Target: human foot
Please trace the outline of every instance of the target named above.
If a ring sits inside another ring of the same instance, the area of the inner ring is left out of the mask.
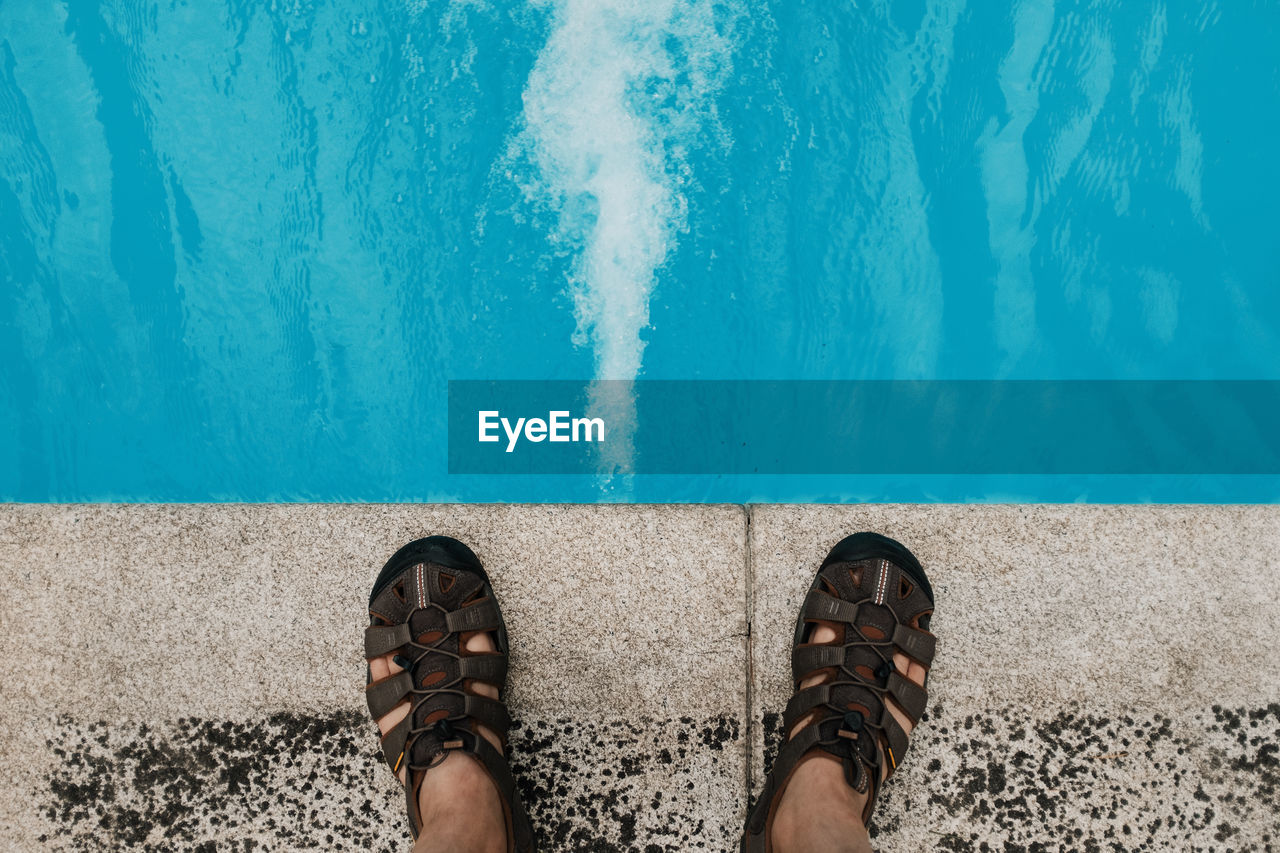
[[[862,817],[868,798],[868,792],[859,792],[848,783],[841,761],[824,750],[811,751],[795,768],[778,802],[771,829],[772,848],[779,853],[832,853],[837,850],[852,853],[870,853],[871,849]],[[924,687],[927,669],[900,652],[893,655],[895,667],[899,673],[917,685]],[[834,644],[838,639],[837,631],[827,624],[816,624],[808,642],[817,645]],[[910,735],[915,723],[889,696],[886,704],[905,734]],[[809,677],[800,683],[801,689],[828,682],[832,676],[830,672],[822,672]],[[818,716],[820,712],[813,712],[795,723],[788,734],[790,739]],[[891,773],[891,765],[885,764],[881,769],[881,780]]]
[[[424,830],[418,833],[415,853],[446,850],[473,853],[505,853],[507,835],[504,812],[497,788],[480,763],[450,751],[421,779],[418,795],[419,820]],[[369,661],[370,674],[374,684],[405,670],[401,663],[411,664],[407,656],[393,653]],[[407,698],[376,722],[383,738],[409,714],[411,701]],[[470,653],[481,654],[497,651],[491,634],[484,632],[469,635],[463,645]],[[476,730],[499,751],[503,750],[501,739],[491,728],[478,724]],[[498,699],[499,690],[489,683],[477,682],[471,688],[478,694],[493,699]],[[396,774],[401,784],[406,784],[408,771],[407,762],[401,760]]]
[[[370,599],[370,627],[366,632],[365,649],[369,667],[368,703],[381,731],[384,756],[406,789],[410,825],[416,839],[415,853],[449,850],[470,853],[525,853],[534,849],[531,831],[502,753],[509,719],[499,697],[506,675],[506,633],[493,591],[477,558],[465,545],[447,537],[431,537],[408,544],[391,558],[381,572]]]
[[[865,827],[883,780],[893,772],[906,750],[907,737],[924,710],[927,668],[933,658],[934,638],[927,631],[933,608],[932,590],[920,565],[905,547],[880,535],[863,533],[846,538],[826,557],[798,618],[792,664],[797,690],[784,715],[789,739],[780,752],[761,797],[751,815],[743,843],[745,853],[774,850],[783,853],[871,851]]]

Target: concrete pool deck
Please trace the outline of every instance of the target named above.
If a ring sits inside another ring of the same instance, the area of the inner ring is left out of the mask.
[[[595,506],[497,505],[6,505],[0,508],[0,586],[9,605],[0,616],[5,688],[0,696],[0,836],[12,850],[408,850],[401,798],[379,758],[364,704],[360,641],[367,588],[386,556],[411,537],[444,532],[471,543],[492,574],[514,640],[510,689],[515,767],[546,851],[731,851],[780,729],[777,717],[788,695],[787,650],[800,597],[827,548],[846,533],[870,528],[900,539],[922,559],[937,594],[939,647],[929,714],[876,816],[876,843],[881,850],[1273,850],[1280,840],[1280,507],[919,505]]]

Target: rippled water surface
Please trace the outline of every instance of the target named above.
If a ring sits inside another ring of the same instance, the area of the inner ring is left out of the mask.
[[[802,500],[807,499],[1275,499],[1275,479],[916,477],[643,478],[604,486],[587,478],[451,477],[445,473],[445,382],[450,379],[835,378],[1280,379],[1280,169],[1274,155],[1280,123],[1280,5],[1263,2],[890,2],[848,3],[559,0],[552,2],[115,2],[2,0],[0,13],[0,498],[25,500],[138,499]]]

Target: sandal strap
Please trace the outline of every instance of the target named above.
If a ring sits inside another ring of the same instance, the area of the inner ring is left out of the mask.
[[[497,734],[501,739],[505,739],[512,722],[505,704],[484,696],[467,694],[464,700],[464,714]],[[412,715],[407,715],[382,737],[381,744],[385,760],[393,773],[397,773],[403,762],[408,738],[412,728]]]
[[[461,678],[486,682],[500,688],[505,684],[508,666],[507,656],[502,653],[481,653],[463,656],[459,660],[459,673]]]
[[[896,669],[889,676],[886,691],[906,714],[910,719],[913,725],[918,724],[927,706],[927,690],[923,687],[902,676]]]
[[[375,720],[382,718],[399,704],[407,696],[413,691],[414,685],[411,673],[406,670],[368,685],[366,689],[366,697],[369,709]]]
[[[404,761],[407,741],[412,724],[411,716],[408,715],[382,737],[381,743],[384,759],[394,775],[398,773]]]
[[[457,633],[487,631],[497,630],[501,624],[499,612],[491,597],[487,597],[478,603],[455,610],[446,614],[446,625],[449,633]]]
[[[410,627],[406,621],[395,625],[377,625],[366,628],[365,633],[364,646],[366,659],[373,659],[398,650],[406,645],[412,638]]]
[[[904,677],[895,670],[889,677],[885,690],[908,716],[913,725],[918,724],[927,706],[927,690],[919,685]],[[789,729],[817,708],[828,705],[831,701],[832,687],[831,683],[823,683],[799,690],[793,694],[786,707],[783,717],[785,729]]]
[[[900,622],[895,628],[892,637],[893,645],[904,654],[926,667],[930,666],[934,658],[936,650],[936,637],[931,633],[913,628]]]
[[[790,731],[794,725],[816,709],[827,705],[831,700],[831,686],[828,682],[798,690],[790,699],[783,715],[785,731]]]
[[[876,744],[882,753],[879,766],[883,766],[884,758],[888,757],[890,774],[894,771],[907,751],[909,744],[909,737],[900,725],[887,706],[884,706],[878,725],[891,752],[887,756],[883,755],[886,743],[881,742]],[[879,776],[878,772],[872,776]]]
[[[505,704],[485,696],[468,693],[464,700],[464,714],[493,731],[504,741],[511,724],[511,718]]]
[[[808,594],[802,608],[803,618],[807,620],[838,622],[853,624],[857,622],[858,616],[859,604],[833,596],[821,589],[812,589]]]
[[[818,670],[843,667],[846,657],[846,649],[841,645],[819,644],[817,645],[802,645],[794,648],[792,654],[792,671],[805,677]]]

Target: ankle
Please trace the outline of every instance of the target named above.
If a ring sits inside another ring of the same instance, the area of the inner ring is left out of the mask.
[[[496,786],[479,762],[466,755],[453,752],[424,776],[418,795],[421,829],[414,853],[505,853],[507,847],[505,818]]]
[[[867,797],[847,785],[841,762],[824,755],[814,755],[802,762],[792,774],[775,812],[771,833],[773,848],[778,853],[870,853],[869,837],[862,821],[862,812]]]
[[[871,853],[868,833],[858,817],[845,809],[827,807],[822,803],[810,802],[805,809],[784,812],[780,807],[775,817],[771,832],[772,848],[775,853]]]

